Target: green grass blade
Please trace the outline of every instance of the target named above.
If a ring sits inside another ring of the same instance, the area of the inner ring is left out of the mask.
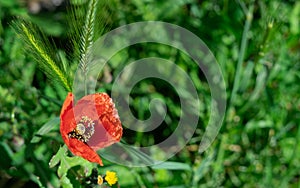
[[[59,117],[55,117],[55,118],[49,121],[40,128],[32,139],[31,142],[32,143],[36,143],[40,141],[41,140],[41,136],[42,136],[50,132],[55,126],[56,125],[58,125],[60,121]]]
[[[249,9],[246,14],[246,22],[245,22],[243,34],[239,54],[236,70],[235,75],[232,92],[231,93],[230,101],[229,105],[234,105],[233,103],[240,85],[240,82],[242,70],[242,66],[244,59],[245,53],[247,48],[248,40],[248,35],[253,17],[253,13],[254,7],[252,4],[249,8]]]
[[[188,164],[179,162],[171,162],[165,161],[167,162],[163,162],[153,166],[151,168],[155,169],[159,169],[174,170],[184,170],[191,171],[191,168]]]

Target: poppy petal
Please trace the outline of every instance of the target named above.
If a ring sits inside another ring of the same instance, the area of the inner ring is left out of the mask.
[[[95,94],[95,104],[100,121],[100,126],[96,126],[95,129],[95,134],[90,141],[89,144],[92,148],[97,150],[98,149],[109,146],[116,142],[120,141],[120,140],[122,136],[122,127],[117,111],[113,102],[111,98],[105,93],[98,93],[100,94]],[[103,143],[103,127],[104,127],[106,135],[106,139]]]
[[[86,144],[76,139],[70,139],[69,146],[68,146],[70,150],[74,155],[83,157],[83,158],[88,160],[88,161],[97,163],[103,166],[102,160],[101,159],[97,153],[90,147]]]
[[[97,155],[96,150],[109,146],[116,142],[120,141],[122,134],[122,128],[117,111],[111,98],[105,93],[98,93],[85,96],[79,100],[75,106],[73,106],[74,101],[74,97],[72,93],[69,93],[63,105],[60,116],[61,120],[60,131],[63,139],[66,144],[70,150],[74,155],[80,156],[92,162],[98,163],[103,167],[102,161],[98,154]]]

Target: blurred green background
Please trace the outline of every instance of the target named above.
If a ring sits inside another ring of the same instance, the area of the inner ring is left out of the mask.
[[[260,1],[244,1],[224,0],[220,1],[174,0],[161,1],[149,0],[112,0],[108,8],[111,15],[105,18],[112,29],[122,25],[139,21],[154,20],[164,21],[184,27],[201,38],[214,54],[222,70],[226,83],[228,100],[226,117],[217,138],[206,152],[199,154],[198,147],[209,117],[210,91],[206,82],[198,67],[183,55],[176,53],[167,53],[173,49],[166,46],[151,46],[136,45],[124,50],[114,57],[118,63],[109,65],[99,79],[98,89],[109,93],[115,77],[130,60],[143,58],[149,54],[172,59],[190,75],[198,91],[202,106],[200,113],[199,125],[191,140],[183,150],[170,159],[174,165],[154,168],[132,168],[109,163],[109,161],[104,161],[105,167],[98,169],[104,173],[104,169],[117,171],[120,187],[300,187],[300,32],[300,1],[283,1],[278,0]],[[59,131],[59,113],[67,92],[53,84],[39,68],[28,52],[24,51],[24,45],[11,26],[12,20],[22,18],[38,25],[48,37],[52,38],[57,47],[56,54],[66,61],[71,62],[72,58],[67,54],[72,48],[67,45],[69,40],[67,33],[73,28],[66,28],[66,5],[65,1],[35,0],[0,0],[0,165],[0,187],[59,187],[64,185],[57,174],[57,167],[49,168],[49,161],[63,143]],[[146,134],[124,130],[124,140],[133,145],[142,146],[160,142],[154,134],[168,135],[176,128],[180,112],[177,95],[168,84],[155,79],[147,79],[138,84],[132,91],[130,107],[135,116],[144,120],[150,115],[148,105],[149,100],[159,97],[168,105],[168,113],[164,122],[170,129],[152,134]],[[74,187],[85,186],[83,181],[80,185],[72,174],[67,174]],[[33,142],[31,141],[40,129],[42,135]],[[46,134],[42,134],[41,127],[52,129]],[[81,167],[75,166],[73,170],[77,170]]]

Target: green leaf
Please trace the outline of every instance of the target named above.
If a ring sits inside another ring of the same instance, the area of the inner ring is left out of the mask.
[[[59,167],[58,170],[58,174],[61,178],[62,177],[67,173],[69,169],[75,166],[83,166],[89,174],[93,166],[92,163],[80,157],[69,157],[63,156],[65,157],[61,158],[61,162]]]
[[[257,77],[256,80],[256,85],[253,92],[252,93],[250,99],[250,101],[256,101],[261,95],[261,94],[265,88],[266,80],[267,82],[267,70],[264,66],[263,69],[259,72]]]
[[[71,184],[70,180],[68,179],[67,174],[70,169],[75,166],[80,166],[84,168],[84,172],[86,172],[86,174],[90,174],[92,170],[93,166],[94,165],[90,162],[80,157],[67,157],[67,148],[65,144],[62,148],[61,146],[60,148],[56,154],[56,155],[53,156],[49,163],[50,168],[56,166],[59,162],[60,164],[58,168],[57,173],[60,178],[61,186],[63,187],[70,188],[74,187]]]
[[[62,177],[61,176],[60,183],[61,181],[61,186],[64,188],[73,188],[73,186],[71,182],[66,175]]]
[[[52,168],[58,164],[62,158],[66,156],[67,150],[67,148],[65,144],[62,148],[61,146],[60,148],[56,154],[52,157],[49,163],[50,168]]]
[[[291,33],[296,34],[298,34],[300,29],[299,30],[300,26],[299,18],[300,14],[300,2],[297,2],[294,6],[294,7],[290,15],[290,27]]]
[[[38,184],[39,187],[43,188],[46,186],[43,186],[42,182],[41,182],[39,177],[33,174],[30,174],[30,179],[37,184]]]
[[[248,87],[250,83],[252,75],[254,68],[254,63],[252,61],[248,61],[246,66],[244,70],[242,75],[241,80],[239,87],[240,92],[245,92]]]
[[[247,132],[257,129],[268,128],[270,128],[274,126],[274,122],[270,121],[272,120],[265,119],[267,120],[262,120],[256,121],[254,120],[250,121],[247,123],[245,128]]]
[[[82,158],[77,156],[75,157],[67,157],[67,148],[65,144],[64,146],[59,149],[56,155],[53,156],[49,163],[50,168],[54,167],[55,166],[60,162],[60,164],[58,168],[58,176],[61,177],[65,176],[70,168],[74,167],[75,166],[82,166],[86,168],[88,173],[89,173],[92,168],[92,163]]]
[[[51,120],[42,126],[37,132],[33,138],[32,137],[31,143],[36,143],[40,141],[42,136],[50,132],[55,126],[59,124],[60,120],[59,117],[55,117],[55,118]]]
[[[65,31],[65,25],[52,17],[50,17],[48,16],[52,14],[47,13],[36,15],[31,15],[31,19],[32,23],[33,23],[39,26],[43,32],[44,32],[49,35],[58,37],[62,35]]]
[[[160,169],[175,170],[184,170],[191,171],[191,169],[190,165],[186,164],[187,163],[175,162],[162,162],[162,163],[152,166],[153,169]]]
[[[133,160],[137,161],[141,161],[142,163],[150,165],[154,163],[153,159],[146,154],[139,150],[131,147],[128,147],[124,145],[123,148],[124,146],[124,148],[132,158]]]
[[[11,162],[13,158],[13,152],[10,148],[7,143],[3,142],[0,142],[0,149],[1,157],[0,164],[1,168],[9,168]]]
[[[194,165],[195,167],[193,171],[194,173],[193,177],[192,182],[193,187],[195,187],[205,174],[209,171],[209,169],[212,164],[214,160],[214,157],[213,152],[209,152],[211,153],[209,154],[204,158],[205,159],[200,162],[202,163],[197,164],[197,166]]]

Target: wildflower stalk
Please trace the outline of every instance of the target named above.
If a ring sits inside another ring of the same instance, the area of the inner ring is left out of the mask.
[[[58,79],[63,85],[67,91],[71,91],[71,87],[65,75],[61,70],[55,63],[52,58],[48,55],[47,51],[41,46],[36,38],[30,31],[24,23],[21,23],[21,28],[25,35],[27,39],[27,40],[33,48],[40,56],[46,64],[44,65],[43,66],[48,69],[51,70],[51,73],[54,74],[55,78],[59,78]]]

